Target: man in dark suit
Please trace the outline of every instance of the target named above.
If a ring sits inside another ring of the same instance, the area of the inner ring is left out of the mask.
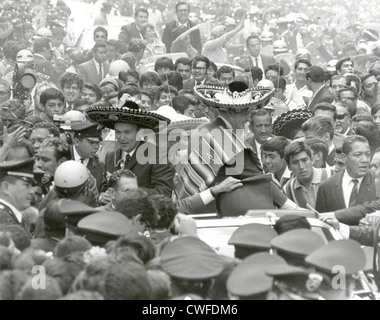
[[[375,177],[369,167],[370,161],[370,149],[367,139],[358,135],[347,137],[343,144],[343,153],[345,160],[346,166],[345,170],[334,175],[323,182],[318,190],[316,210],[320,212],[329,212],[350,207],[355,205],[362,204],[367,201],[371,201],[376,199],[376,194]]]
[[[175,7],[177,16],[177,18],[169,22],[165,25],[162,40],[166,47],[166,52],[169,53],[171,52],[171,47],[173,42],[180,34],[196,25],[188,19],[190,11],[190,5],[186,2],[178,2]],[[194,48],[200,53],[202,52],[202,46],[200,34],[198,29],[191,32],[190,37],[190,45]],[[179,32],[180,29],[183,32]]]
[[[74,132],[74,144],[71,148],[72,160],[79,161],[85,165],[95,179],[98,190],[100,191],[103,179],[104,173],[104,164],[99,161],[99,157],[96,154],[99,148],[99,143],[102,141],[101,130],[98,125],[93,123],[87,122],[82,122],[80,123],[72,124],[71,127]]]
[[[85,82],[89,82],[94,84],[99,85],[100,83],[105,77],[108,74],[110,65],[107,59],[107,49],[105,44],[95,44],[93,50],[94,58],[79,65],[78,69],[78,73],[82,78]]]
[[[108,176],[118,169],[130,169],[137,177],[138,186],[144,189],[150,194],[162,194],[171,198],[174,185],[174,169],[172,165],[168,164],[167,153],[161,154],[159,148],[149,142],[145,142],[138,138],[138,133],[141,128],[146,128],[154,131],[158,130],[160,121],[170,122],[170,120],[157,114],[140,110],[138,104],[132,100],[127,100],[124,104],[122,109],[115,109],[110,106],[104,106],[90,107],[87,113],[91,120],[109,128],[114,129],[117,142],[117,149],[113,151],[108,152],[105,158],[104,182]]]
[[[324,72],[322,68],[318,66],[312,66],[306,74],[307,87],[314,93],[308,104],[308,109],[312,112],[314,112],[315,106],[320,103],[325,102],[329,103],[333,103],[335,98],[333,94],[328,87],[324,83],[325,76]]]
[[[218,85],[222,86],[222,83],[218,80],[214,78],[207,75],[207,71],[210,66],[210,60],[206,57],[202,55],[197,55],[199,56],[194,57],[191,63],[191,68],[192,78],[187,80],[183,82],[183,90],[193,90],[194,86],[202,84],[202,85],[209,84]]]
[[[266,56],[261,54],[261,41],[259,37],[254,35],[247,37],[246,43],[248,55],[244,57],[237,62],[237,65],[241,67],[245,70],[250,70],[254,67],[259,67],[262,71],[265,76],[265,69],[271,64],[275,63],[274,57]]]
[[[149,14],[148,10],[142,7],[140,7],[135,10],[135,21],[122,27],[118,37],[118,40],[120,44],[120,52],[125,53],[126,51],[127,53],[128,45],[131,39],[136,38],[142,39],[143,38],[141,34],[141,28],[144,24],[148,23]]]
[[[33,198],[34,191],[32,187],[34,180],[33,168],[34,164],[34,158],[17,161],[9,161],[0,163],[0,224],[5,223],[15,224],[23,226],[27,231],[21,212],[31,206],[31,202]]]

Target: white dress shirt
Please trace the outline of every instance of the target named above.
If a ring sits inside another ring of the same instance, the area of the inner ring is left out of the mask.
[[[347,208],[349,207],[349,203],[351,194],[354,186],[354,182],[352,182],[353,178],[350,177],[347,171],[348,170],[345,170],[342,179],[342,186],[344,199],[346,207]],[[358,182],[358,191],[360,188],[361,184],[364,177],[360,177],[362,178],[357,178]]]

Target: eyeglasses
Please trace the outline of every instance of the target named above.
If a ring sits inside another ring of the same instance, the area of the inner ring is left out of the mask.
[[[345,117],[346,116],[350,117],[349,116],[351,115],[347,114],[337,114],[336,119],[339,120],[343,120]]]

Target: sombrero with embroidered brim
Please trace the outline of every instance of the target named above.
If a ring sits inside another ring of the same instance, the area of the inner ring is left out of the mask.
[[[142,128],[150,129],[156,132],[160,130],[161,126],[166,126],[172,121],[168,118],[153,112],[145,111],[141,110],[139,106],[136,102],[129,100],[124,103],[122,107],[114,107],[109,104],[97,104],[89,108],[86,113],[91,120],[107,128],[114,129],[115,123],[119,122],[135,124]]]
[[[243,82],[237,81],[233,81],[226,87],[211,85],[205,85],[195,86],[194,89],[195,95],[204,103],[208,106],[212,106],[225,111],[244,112],[255,108],[263,108],[269,101],[274,93],[274,89],[265,87],[258,87],[250,88]]]
[[[292,140],[292,136],[297,129],[302,129],[302,124],[313,116],[313,114],[311,111],[303,109],[295,109],[284,113],[281,115],[274,121],[272,129],[272,133],[277,136],[282,136]]]

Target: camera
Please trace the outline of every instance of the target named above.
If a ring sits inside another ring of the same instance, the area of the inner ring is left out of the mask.
[[[37,79],[34,67],[31,63],[23,62],[17,62],[15,66],[14,72],[13,74],[12,83],[13,99],[16,99],[20,101],[30,100],[30,93],[36,84],[37,83]]]

